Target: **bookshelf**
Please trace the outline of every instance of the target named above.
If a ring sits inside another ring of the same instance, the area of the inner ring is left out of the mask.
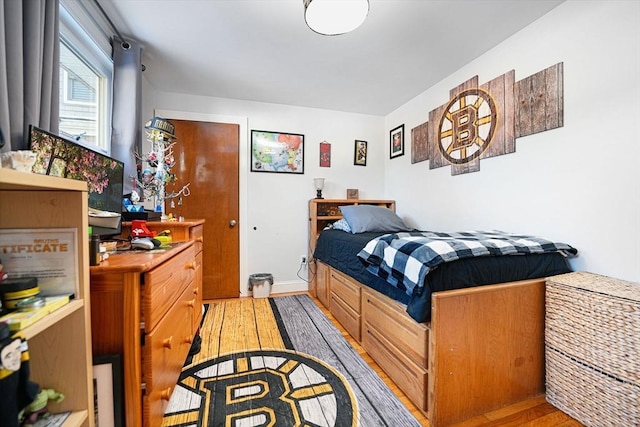
[[[94,427],[93,386],[90,320],[88,242],[88,196],[86,183],[79,181],[41,175],[0,168],[0,229],[73,228],[77,229],[78,285],[74,300],[20,331],[27,340],[29,348],[30,380],[39,384],[41,388],[52,388],[66,396],[61,403],[49,402],[49,411],[54,413],[72,411],[62,426],[66,427],[85,426]]]

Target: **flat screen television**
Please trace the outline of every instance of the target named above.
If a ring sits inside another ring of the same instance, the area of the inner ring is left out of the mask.
[[[36,173],[73,179],[87,182],[88,188],[88,202],[90,211],[110,212],[115,215],[100,214],[100,218],[90,217],[93,222],[93,234],[99,234],[103,240],[120,234],[123,192],[124,168],[123,162],[105,155],[59,136],[31,125],[29,132],[29,147],[38,155],[32,171]],[[103,225],[95,225],[96,220]]]

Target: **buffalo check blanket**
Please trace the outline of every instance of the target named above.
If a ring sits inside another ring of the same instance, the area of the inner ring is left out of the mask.
[[[539,237],[495,231],[478,231],[449,233],[422,231],[415,231],[383,235],[370,241],[358,254],[359,259],[363,262],[369,272],[382,278],[392,285],[403,290],[411,296],[420,292],[426,275],[441,264],[469,257],[510,255],[559,252],[566,256],[573,256],[577,254],[577,250],[568,244],[556,243]]]

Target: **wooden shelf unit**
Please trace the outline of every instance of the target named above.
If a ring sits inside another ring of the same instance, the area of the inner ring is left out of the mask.
[[[312,263],[316,244],[319,235],[324,228],[336,221],[342,218],[339,206],[370,205],[384,207],[390,209],[395,212],[395,200],[373,199],[316,199],[309,200],[309,232],[308,236],[309,240],[308,248],[309,246],[308,260]],[[311,278],[310,287],[310,292],[316,297],[316,278],[314,273]]]
[[[86,183],[79,181],[22,172],[0,168],[0,229],[39,228],[77,228],[78,287],[74,300],[20,332],[28,341],[30,360],[30,379],[44,388],[52,388],[64,394],[66,398],[60,403],[49,402],[49,411],[54,412],[72,412],[63,427],[80,426],[94,426],[93,385],[91,342],[89,288],[88,195]]]

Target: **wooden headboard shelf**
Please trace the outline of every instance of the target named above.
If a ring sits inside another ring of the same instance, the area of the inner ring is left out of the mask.
[[[312,261],[317,238],[322,230],[328,225],[342,218],[339,206],[365,205],[371,205],[389,208],[395,212],[395,200],[361,199],[311,199],[309,202],[309,255],[308,259]]]

